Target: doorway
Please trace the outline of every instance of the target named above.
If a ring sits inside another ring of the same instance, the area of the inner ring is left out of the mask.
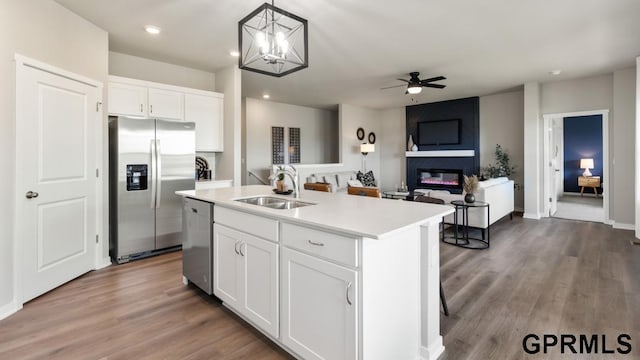
[[[608,110],[593,111],[544,115],[545,136],[544,141],[544,171],[545,216],[576,220],[609,223],[609,197],[608,130]]]

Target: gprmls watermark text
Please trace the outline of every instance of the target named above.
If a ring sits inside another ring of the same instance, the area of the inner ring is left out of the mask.
[[[627,334],[619,334],[615,340],[609,338],[604,334],[581,334],[577,335],[571,334],[561,334],[557,335],[553,334],[527,334],[523,339],[522,344],[524,351],[529,354],[537,354],[542,353],[546,354],[550,352],[558,351],[562,354],[568,353],[579,354],[628,354],[632,351],[631,336]]]

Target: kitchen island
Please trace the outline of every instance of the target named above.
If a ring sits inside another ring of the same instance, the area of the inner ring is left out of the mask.
[[[439,224],[443,216],[453,212],[449,206],[309,191],[303,191],[299,199],[273,194],[269,186],[244,186],[221,189],[178,191],[182,196],[213,203],[213,292],[229,308],[295,356],[305,359],[436,359],[444,350],[440,334],[439,271]],[[289,209],[273,208],[236,200],[265,196],[298,201],[299,207]]]

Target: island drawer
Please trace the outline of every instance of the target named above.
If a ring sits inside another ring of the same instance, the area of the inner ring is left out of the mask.
[[[269,240],[276,242],[278,242],[278,221],[273,219],[266,218],[222,207],[216,206],[214,212],[214,222],[247,233]]]
[[[281,241],[283,245],[314,255],[333,261],[354,267],[358,267],[358,242],[356,238],[339,235],[323,231],[286,223],[281,223]]]

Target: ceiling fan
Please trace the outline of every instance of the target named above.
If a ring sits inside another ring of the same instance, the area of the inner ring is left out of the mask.
[[[423,80],[419,80],[419,72],[410,72],[410,80],[402,79],[396,79],[407,83],[407,88],[405,94],[417,94],[421,92],[423,87],[427,87],[441,89],[446,87],[446,85],[438,84],[431,84],[434,82],[447,79],[443,76],[439,76]],[[400,87],[406,85],[402,84],[404,85],[399,85],[381,88],[382,89],[386,89]]]

